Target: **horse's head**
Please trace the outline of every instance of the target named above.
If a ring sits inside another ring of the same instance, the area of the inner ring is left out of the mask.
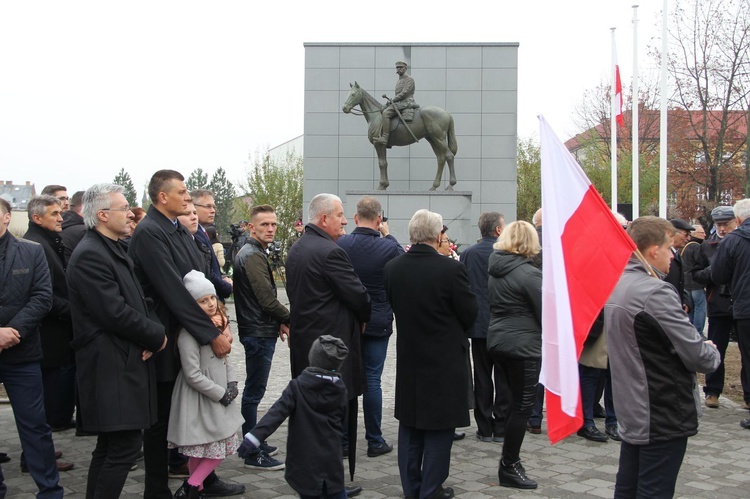
[[[354,85],[350,84],[351,90],[341,110],[345,113],[350,113],[353,108],[358,105],[362,103],[362,91],[360,87],[355,80]]]

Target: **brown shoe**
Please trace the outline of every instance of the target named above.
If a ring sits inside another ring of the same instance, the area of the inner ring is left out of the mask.
[[[69,471],[73,469],[75,465],[73,463],[64,461],[57,460],[57,463],[56,461],[58,471]]]
[[[55,459],[60,459],[62,457],[63,453],[62,451],[55,451]]]
[[[705,397],[705,403],[706,407],[711,408],[718,408],[719,406],[719,401],[718,396],[710,394]]]

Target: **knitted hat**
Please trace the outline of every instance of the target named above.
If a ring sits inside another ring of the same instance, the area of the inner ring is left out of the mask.
[[[190,294],[196,300],[208,295],[215,295],[216,291],[214,285],[207,279],[205,277],[203,273],[192,269],[183,279],[183,283]]]
[[[309,352],[308,359],[311,366],[331,371],[338,371],[349,350],[341,339],[328,335],[322,335],[314,341]]]

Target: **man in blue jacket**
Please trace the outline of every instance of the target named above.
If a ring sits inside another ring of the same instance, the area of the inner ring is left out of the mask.
[[[478,313],[475,323],[469,330],[468,334],[471,339],[471,348],[474,370],[474,396],[475,400],[474,417],[478,429],[477,438],[484,442],[502,442],[504,438],[506,420],[510,410],[505,381],[501,369],[492,359],[487,350],[486,341],[490,315],[488,296],[488,259],[493,250],[493,246],[505,226],[504,216],[497,212],[486,212],[479,215],[478,226],[482,237],[477,244],[471,246],[462,252],[461,261],[467,269],[472,290],[477,297]],[[495,381],[493,386],[493,368]]]
[[[357,228],[349,235],[343,236],[336,241],[346,252],[358,277],[366,288],[371,300],[372,308],[371,318],[365,328],[362,339],[362,352],[364,357],[366,388],[363,394],[363,408],[369,457],[375,457],[392,451],[393,447],[384,440],[381,429],[382,413],[382,394],[381,379],[387,352],[390,335],[392,334],[393,312],[386,298],[384,283],[384,266],[392,259],[405,252],[394,236],[390,235],[387,222],[383,221],[381,204],[375,197],[365,196],[357,204],[357,212],[354,217]]]
[[[39,497],[63,498],[63,488],[58,484],[59,478],[50,429],[46,422],[42,389],[40,324],[52,306],[52,287],[49,269],[42,245],[30,241],[16,239],[7,229],[11,216],[11,208],[8,202],[0,197],[0,304],[0,378],[11,402],[22,448],[28,463],[28,469],[39,490]],[[4,497],[6,490],[3,476],[0,470],[0,497]]]

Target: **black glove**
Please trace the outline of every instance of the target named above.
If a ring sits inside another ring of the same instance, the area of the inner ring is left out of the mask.
[[[231,396],[231,395],[228,389],[225,392],[224,396],[221,398],[219,402],[224,406],[228,406],[232,401],[235,398]]]
[[[233,382],[229,382],[227,387],[227,391],[231,398],[231,400],[235,399],[238,395],[237,381],[231,381]]]
[[[247,458],[251,453],[255,451],[258,447],[253,444],[248,438],[244,438],[240,446],[237,451],[239,456],[243,458]]]

